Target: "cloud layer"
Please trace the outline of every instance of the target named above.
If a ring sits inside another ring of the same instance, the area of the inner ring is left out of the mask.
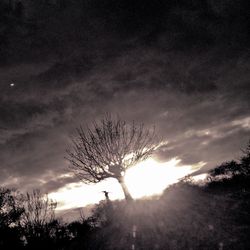
[[[15,186],[25,190],[37,187],[49,192],[77,180],[72,176],[68,176],[67,164],[64,158],[66,148],[69,141],[69,136],[79,124],[85,124],[97,119],[106,112],[116,113],[126,120],[142,122],[149,126],[156,125],[159,135],[169,143],[160,149],[155,157],[160,161],[166,161],[174,157],[181,159],[181,164],[195,164],[202,161],[206,163],[203,172],[226,160],[239,157],[241,148],[245,145],[250,136],[250,64],[249,49],[243,46],[243,34],[239,38],[240,43],[235,42],[235,36],[230,40],[231,46],[222,39],[210,45],[205,44],[206,38],[197,37],[196,20],[202,21],[201,8],[196,11],[174,6],[167,17],[161,13],[158,19],[156,13],[160,13],[156,6],[144,27],[140,22],[145,19],[140,10],[142,20],[135,16],[130,17],[134,22],[128,22],[129,14],[122,11],[123,20],[119,15],[110,15],[111,21],[104,18],[103,9],[95,10],[93,22],[106,21],[96,30],[89,31],[85,34],[91,40],[66,50],[63,56],[53,55],[40,61],[24,57],[22,62],[7,64],[0,68],[0,182],[4,185]],[[219,16],[229,12],[210,0],[213,9]],[[184,24],[196,31],[193,38],[187,38],[182,28]],[[219,31],[229,32],[220,27],[213,26],[212,37],[219,37]],[[45,27],[40,36],[48,34],[49,28]],[[203,27],[212,28],[208,24],[200,23]],[[112,20],[115,20],[114,25],[110,25]],[[173,22],[177,16],[179,21]],[[56,45],[51,47],[56,51]],[[213,20],[210,25],[215,25]]]

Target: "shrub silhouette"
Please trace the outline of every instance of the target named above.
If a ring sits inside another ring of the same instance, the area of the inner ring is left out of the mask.
[[[20,218],[22,215],[24,211],[23,209],[18,202],[18,201],[15,196],[16,196],[16,191],[12,190],[6,188],[0,187],[0,249],[21,249],[23,244],[20,230],[19,229],[19,224]]]

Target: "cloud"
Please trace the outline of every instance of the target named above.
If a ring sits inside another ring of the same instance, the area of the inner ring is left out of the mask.
[[[159,134],[164,140],[168,140],[168,144],[158,152],[157,158],[163,162],[177,156],[183,164],[195,164],[201,161],[207,162],[204,171],[225,160],[234,158],[238,154],[240,147],[249,139],[249,116],[250,104],[249,97],[250,93],[249,84],[249,58],[242,52],[235,55],[232,51],[226,55],[217,48],[211,48],[207,51],[187,52],[172,49],[164,50],[159,46],[135,46],[128,49],[128,44],[122,43],[121,47],[113,54],[111,44],[107,45],[104,52],[103,48],[94,50],[87,56],[82,51],[68,59],[40,64],[32,63],[31,65],[9,66],[7,72],[1,71],[2,78],[0,100],[0,132],[1,182],[11,185],[18,185],[24,189],[38,186],[48,191],[53,191],[73,181],[71,177],[59,177],[67,172],[67,164],[64,159],[65,149],[68,142],[68,137],[79,124],[85,124],[97,119],[107,111],[119,114],[125,120],[142,122],[150,126],[155,124]],[[16,83],[15,89],[10,89],[8,84],[13,76]]]

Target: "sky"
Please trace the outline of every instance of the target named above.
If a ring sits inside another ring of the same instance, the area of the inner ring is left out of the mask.
[[[157,150],[150,163],[158,168],[164,164],[164,171],[173,160],[179,162],[171,165],[176,168],[165,173],[167,184],[172,172],[182,170],[183,175],[199,169],[198,173],[204,173],[222,162],[239,158],[250,137],[250,64],[249,31],[250,23],[246,8],[247,1],[241,0],[237,4],[232,1],[205,1],[203,5],[197,1],[153,1],[107,1],[103,3],[97,0],[80,5],[80,1],[74,0],[71,5],[57,6],[55,1],[50,5],[30,5],[29,1],[23,1],[23,10],[18,12],[8,8],[1,3],[0,38],[0,185],[8,187],[15,187],[22,191],[29,191],[36,187],[47,193],[59,194],[72,189],[76,190],[73,196],[82,195],[81,202],[87,204],[103,198],[102,189],[107,187],[104,183],[97,187],[89,186],[82,186],[74,175],[69,171],[65,151],[70,142],[69,137],[74,134],[75,128],[99,119],[107,112],[118,115],[128,122],[135,121],[149,126],[155,126],[158,134],[167,143]],[[119,186],[111,181],[108,185],[113,191],[113,198],[121,198]],[[92,200],[93,195],[98,198]]]

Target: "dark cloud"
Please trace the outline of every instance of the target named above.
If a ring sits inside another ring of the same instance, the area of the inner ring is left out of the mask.
[[[61,188],[67,184],[72,183],[74,183],[80,180],[73,176],[63,176],[58,178],[53,178],[53,179],[46,182],[42,187],[43,189],[45,186],[46,192],[51,192],[56,191],[60,188]]]

